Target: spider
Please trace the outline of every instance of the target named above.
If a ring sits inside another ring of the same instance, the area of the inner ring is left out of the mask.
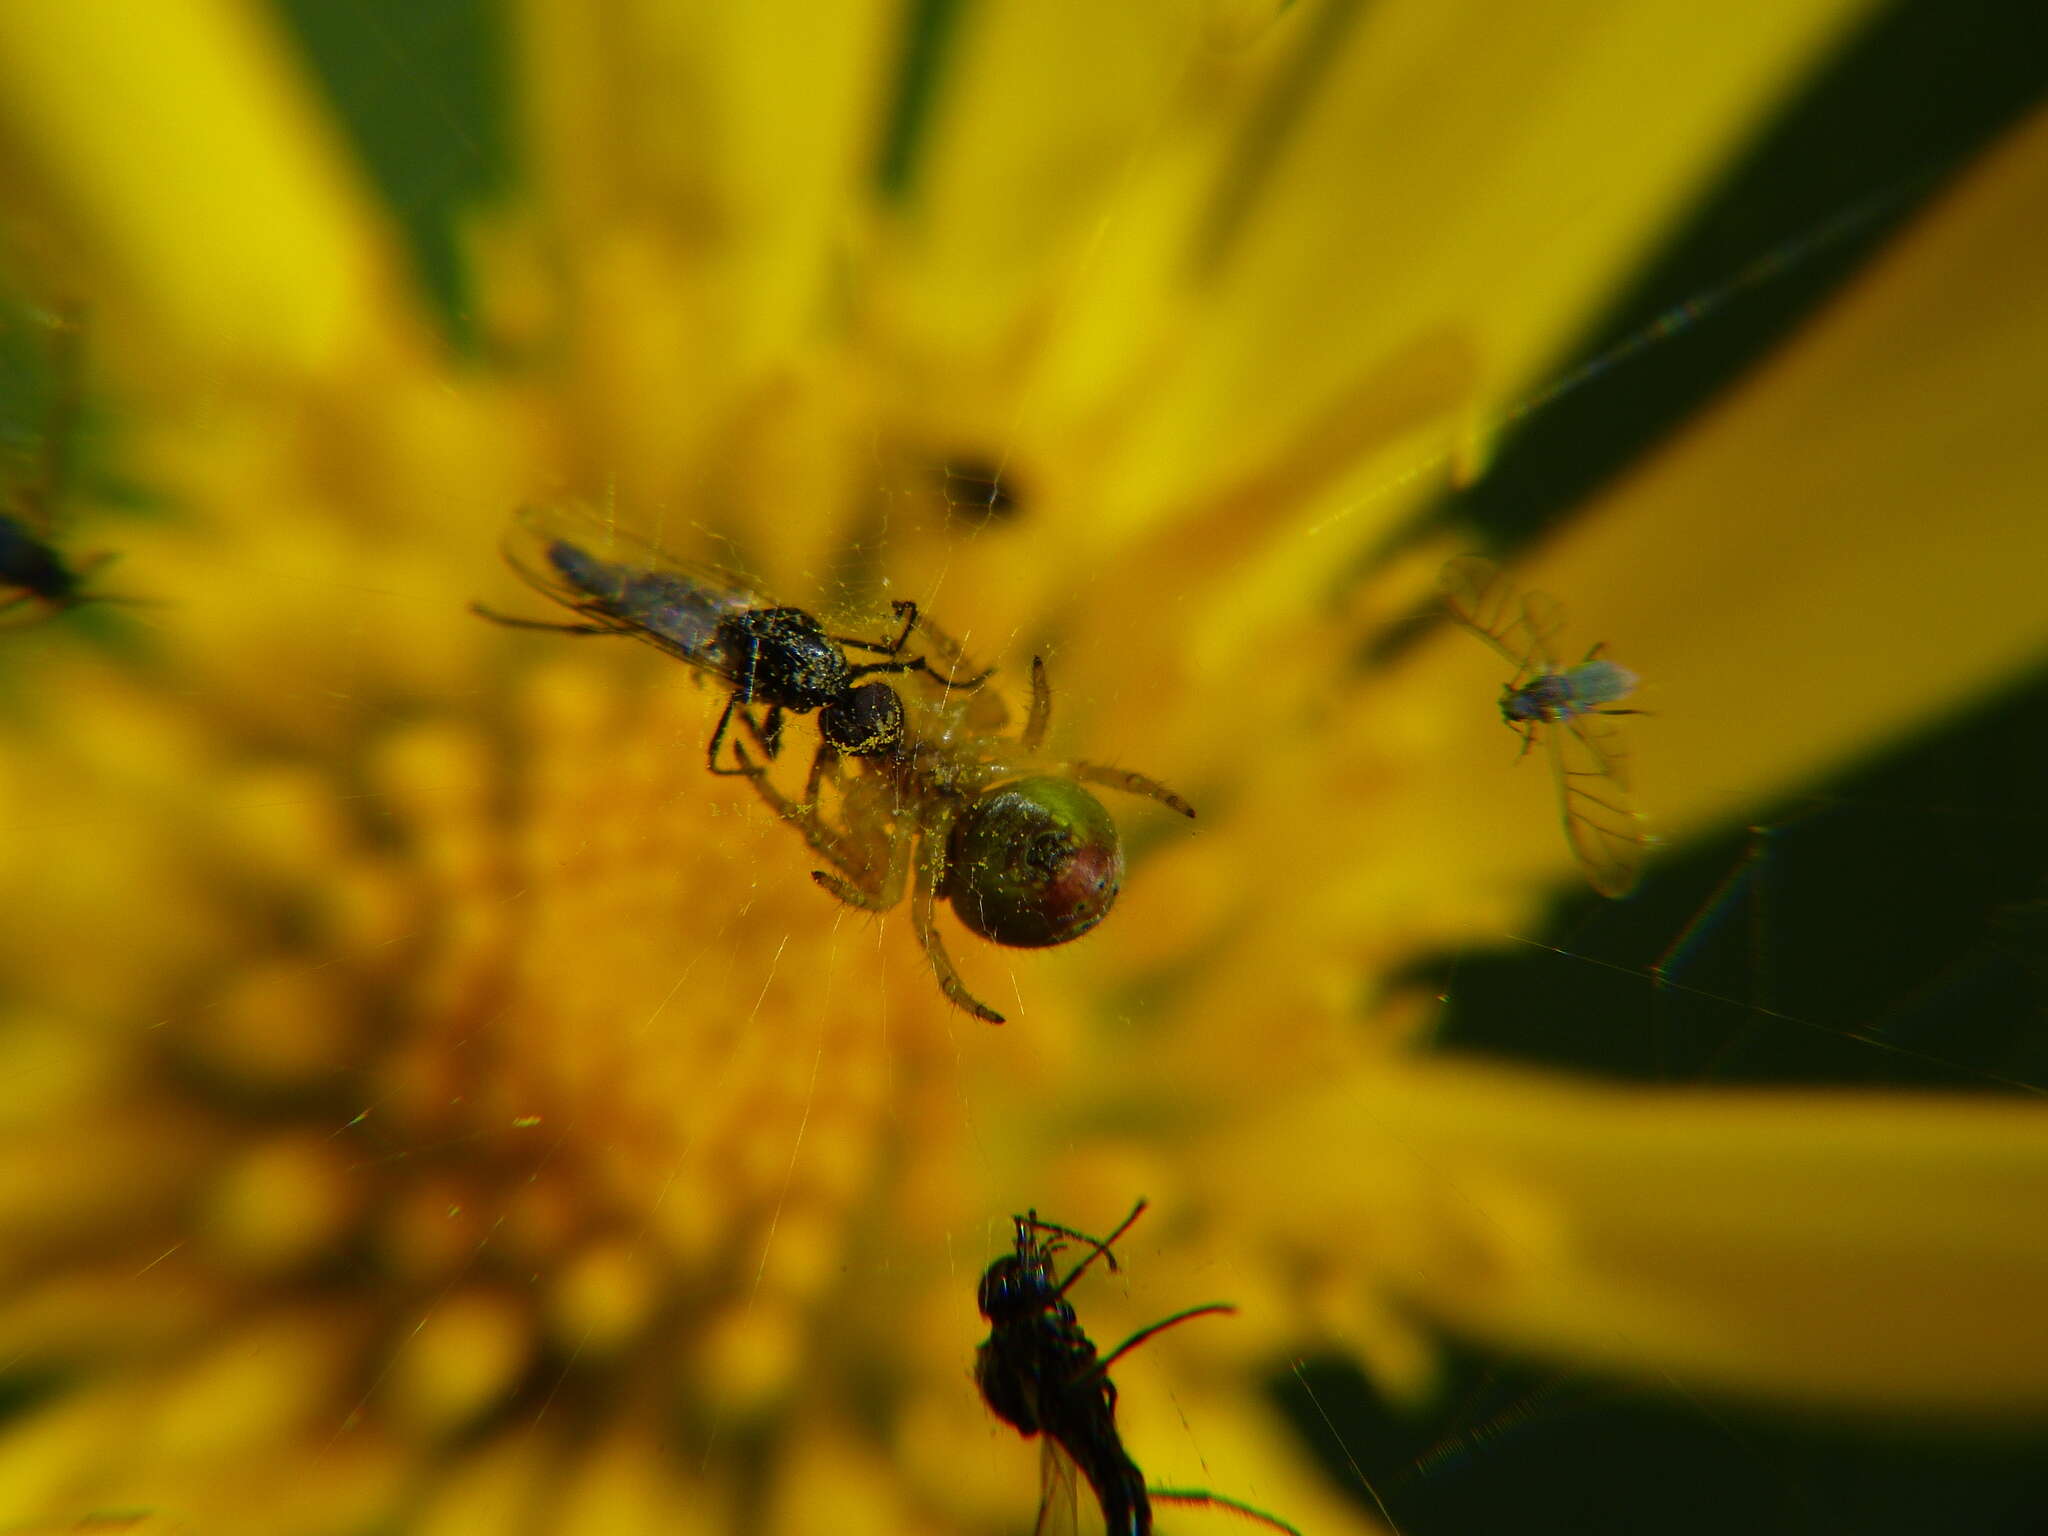
[[[1050,718],[1051,694],[1042,658],[1033,658],[1031,710],[1015,738],[985,734],[968,725],[964,702],[949,694],[936,701],[914,698],[907,704],[902,742],[867,758],[859,775],[847,776],[833,742],[822,743],[813,761],[802,803],[792,801],[762,774],[752,780],[759,794],[833,869],[812,871],[814,880],[846,904],[876,913],[896,907],[911,884],[911,923],[944,996],[964,1011],[995,1025],[1005,1018],[966,990],[936,928],[936,903],[945,898],[970,931],[999,945],[1032,948],[1064,944],[1091,930],[1107,915],[1120,889],[1124,863],[1117,830],[1105,807],[1082,785],[1093,783],[1152,798],[1190,819],[1196,813],[1179,795],[1143,774],[1082,761],[1044,761],[1040,751]],[[821,810],[820,791],[828,780],[839,791],[837,826]]]
[[[893,687],[856,680],[877,674],[921,671],[959,688],[977,688],[990,673],[956,683],[934,670],[925,658],[901,655],[920,619],[916,603],[900,600],[891,605],[903,626],[893,639],[878,641],[831,635],[804,609],[771,604],[716,567],[677,560],[609,526],[578,505],[520,508],[504,548],[509,562],[530,585],[586,617],[586,623],[561,623],[504,615],[477,603],[471,610],[499,625],[577,635],[631,634],[728,682],[732,689],[707,747],[706,763],[713,774],[758,776],[763,770],[733,744],[739,766],[721,766],[718,755],[736,713],[770,761],[779,755],[785,713],[818,712],[821,735],[833,751],[859,757],[894,751],[904,739],[903,707]],[[842,646],[881,656],[883,660],[851,664]],[[745,705],[766,705],[766,717],[758,720]],[[958,650],[942,639],[941,644],[956,661]]]
[[[1235,1307],[1219,1302],[1187,1309],[1142,1328],[1106,1355],[1099,1355],[1065,1295],[1096,1257],[1117,1268],[1111,1245],[1133,1226],[1148,1206],[1142,1198],[1109,1237],[1099,1240],[1028,1213],[1014,1218],[1014,1250],[992,1261],[979,1280],[976,1302],[991,1331],[977,1351],[976,1382],[990,1410],[1025,1436],[1045,1436],[1038,1533],[1071,1524],[1075,1466],[1093,1488],[1109,1536],[1149,1536],[1154,1501],[1223,1509],[1296,1536],[1295,1528],[1250,1506],[1208,1491],[1151,1488],[1123,1445],[1115,1421],[1116,1390],[1107,1373],[1116,1361],[1161,1331],[1200,1316],[1233,1314]],[[1069,1239],[1090,1250],[1063,1279],[1057,1276],[1055,1259]]]
[[[1644,712],[1611,707],[1630,697],[1638,680],[1631,671],[1601,656],[1605,644],[1596,644],[1580,662],[1560,666],[1551,644],[1565,623],[1562,605],[1542,592],[1520,593],[1496,564],[1475,555],[1451,559],[1441,570],[1440,586],[1452,617],[1517,669],[1498,699],[1503,720],[1522,737],[1525,757],[1541,733],[1551,758],[1563,826],[1572,852],[1589,882],[1602,895],[1619,898],[1635,886],[1643,860],[1644,842],[1639,815],[1629,806],[1626,750],[1619,731],[1606,717]]]

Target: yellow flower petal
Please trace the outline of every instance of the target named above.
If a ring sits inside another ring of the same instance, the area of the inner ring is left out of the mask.
[[[1323,1169],[1321,1180],[1283,1194],[1267,1183],[1255,1195],[1265,1216],[1309,1249],[1337,1245],[1362,1257],[1379,1281],[1423,1314],[1498,1343],[1661,1381],[1866,1409],[2037,1410],[2048,1404],[2048,1322],[2037,1302],[2048,1279],[2048,1226],[2039,1218],[2048,1180],[2048,1114],[2031,1102],[1893,1094],[1599,1088],[1507,1069],[1422,1064],[1363,1073],[1231,1141],[1216,1166],[1222,1178],[1234,1157]]]
[[[390,252],[330,131],[313,108],[271,22],[238,0],[183,0],[176,6],[84,0],[75,5],[7,7],[0,17],[0,136],[7,160],[66,239],[58,292],[118,301],[107,323],[213,369],[326,376],[383,334],[398,299]]]
[[[1517,930],[1564,865],[1547,785],[1532,768],[1506,793],[1496,662],[1447,634],[1386,673],[1361,664],[1368,635],[1423,601],[1445,550],[1417,547],[1349,587],[1350,554],[1423,493],[1857,12],[1846,0],[1703,20],[1666,0],[1501,18],[1496,7],[1277,4],[521,8],[516,83],[538,172],[473,233],[482,350],[458,369],[426,347],[279,48],[220,0],[197,12],[151,180],[53,62],[132,87],[128,38],[84,22],[0,21],[0,107],[43,197],[30,223],[111,295],[95,337],[117,378],[198,380],[142,393],[127,467],[177,509],[122,530],[123,583],[163,598],[127,653],[66,619],[5,652],[21,703],[0,735],[10,805],[0,970],[23,997],[0,1169],[11,1286],[0,1319],[51,1395],[0,1425],[0,1483],[42,1517],[112,1499],[188,1511],[202,1529],[1001,1529],[1028,1519],[1037,1456],[978,1401],[975,1281],[1032,1206],[1088,1227],[1158,1205],[1079,1318],[1102,1347],[1179,1306],[1237,1300],[1117,1365],[1140,1463],[1325,1529],[1369,1525],[1283,1432],[1260,1385],[1295,1351],[1347,1349],[1411,1401],[1435,1379],[1431,1323],[1576,1360],[1857,1403],[2037,1403],[2020,1366],[2000,1376],[1987,1333],[2037,1289],[2039,1254],[1995,1245],[2032,1168],[2007,1106],[1687,1099],[1389,1065],[1435,1005],[1393,980],[1427,947]],[[1045,954],[967,942],[945,913],[963,973],[1018,1021],[989,1031],[948,1009],[901,913],[837,909],[809,877],[816,859],[743,783],[704,772],[723,692],[646,648],[493,629],[466,602],[546,617],[491,546],[511,504],[583,493],[684,554],[753,563],[778,598],[913,597],[1001,664],[963,736],[1021,714],[1027,662],[1046,656],[1059,752],[1130,763],[1188,789],[1201,821],[1125,806],[1129,884],[1112,923]],[[1668,460],[1774,405],[1845,315],[1864,339],[1785,399],[1846,412],[1901,316],[1949,391],[2025,419],[2027,337],[1988,339],[1926,291],[1968,287],[2016,245],[1959,200],[1860,296]],[[1717,704],[1672,733],[1757,733],[1757,665],[1816,626],[1684,668],[1672,549],[1623,549],[1634,487],[1541,573],[1625,659]],[[1888,660],[1810,738],[1652,768],[1687,826],[1996,673]],[[881,195],[872,180],[913,51],[952,18],[907,175]],[[1895,1367],[1845,1364],[1903,1306],[1905,1284],[1952,1284],[1982,1323],[1941,1311]],[[217,162],[253,204],[178,225],[183,182]],[[1915,577],[1913,540],[1874,543],[1880,573],[1841,592],[1886,597]],[[999,465],[1014,504],[956,505],[949,472]],[[2030,495],[2025,453],[1989,454],[1986,480],[1928,483]],[[1745,493],[1772,465],[1729,452],[1701,502]],[[1834,458],[1930,456],[1842,429]],[[1787,1339],[1848,1276],[1868,1278],[1813,1336]],[[1908,395],[1871,391],[1878,424],[1906,439]],[[1952,1400],[1931,1384],[1954,1352],[1967,1367]]]
[[[2028,257],[2048,216],[2048,123],[2037,117],[1967,176],[1762,374],[1591,514],[1583,528],[1528,569],[1532,579],[1581,598],[1577,634],[1628,638],[1627,662],[1646,678],[1645,707],[1662,712],[1633,734],[1644,793],[1674,835],[1750,812],[1761,789],[1808,781],[1987,693],[2048,656],[2048,610],[2032,573],[2048,565],[2048,527],[2031,489],[2048,476],[2048,445],[2033,428],[2048,342],[2048,276]]]

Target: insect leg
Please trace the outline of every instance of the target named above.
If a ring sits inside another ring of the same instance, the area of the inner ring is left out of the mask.
[[[473,602],[469,605],[472,612],[478,616],[505,627],[546,631],[576,635],[620,634],[624,632],[617,625],[600,623],[574,624],[536,620],[501,613],[482,604]]]
[[[726,738],[733,715],[739,708],[739,695],[734,693],[729,695],[707,747],[706,758],[708,771],[715,775],[728,776],[759,776],[765,772],[765,765],[753,764],[735,744],[735,753],[740,767],[720,768],[717,759],[719,748]],[[751,717],[743,715],[751,725]]]
[[[918,864],[911,908],[912,925],[940,986],[947,998],[965,1011],[994,1025],[1006,1022],[1003,1016],[979,1001],[964,987],[945,949],[936,925],[935,912],[938,886],[942,883],[946,859],[945,838],[927,831]]]
[[[895,657],[899,655],[919,621],[918,605],[914,601],[898,599],[892,602],[892,611],[905,621],[902,629],[893,642],[873,642],[846,636],[830,636],[839,644],[856,648],[874,654]]]
[[[1027,1218],[1027,1224],[1037,1230],[1055,1233],[1087,1245],[1091,1250],[1090,1254],[1078,1263],[1059,1285],[1056,1294],[1063,1294],[1097,1256],[1103,1257],[1112,1272],[1119,1268],[1111,1246],[1131,1228],[1148,1207],[1148,1202],[1141,1197],[1126,1218],[1105,1238],[1097,1239],[1069,1228],[1039,1220],[1034,1210]]]
[[[1291,1536],[1303,1536],[1298,1528],[1252,1505],[1205,1490],[1147,1487],[1146,1492],[1151,1500],[1185,1506],[1224,1509]]]
[[[1192,1308],[1173,1314],[1137,1331],[1093,1365],[1087,1375],[1091,1377],[1105,1375],[1117,1360],[1160,1332],[1189,1320],[1206,1315],[1232,1315],[1238,1310],[1233,1304],[1215,1303]]]
[[[921,656],[912,659],[860,664],[850,669],[855,677],[881,672],[891,673],[921,671],[944,686],[965,689],[979,688],[997,669],[992,666],[971,678],[961,679],[933,668],[927,657]],[[922,623],[917,604],[909,600],[896,600],[892,605],[895,612],[906,620],[903,630],[893,642],[877,643],[844,636],[831,636],[837,643],[892,658],[898,657],[913,631]],[[961,659],[958,645],[925,623],[924,630],[947,660],[957,666]]]

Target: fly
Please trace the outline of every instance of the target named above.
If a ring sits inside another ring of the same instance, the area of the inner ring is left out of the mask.
[[[1109,1237],[1100,1240],[1028,1213],[1015,1218],[1014,1250],[990,1263],[978,1283],[978,1306],[991,1331],[977,1351],[976,1381],[990,1410],[1024,1436],[1045,1436],[1045,1458],[1036,1536],[1049,1536],[1052,1521],[1065,1519],[1071,1481],[1062,1464],[1076,1466],[1095,1494],[1109,1536],[1149,1536],[1155,1501],[1226,1510],[1295,1536],[1295,1528],[1251,1506],[1209,1491],[1152,1489],[1122,1444],[1115,1421],[1116,1390],[1107,1373],[1114,1363],[1157,1333],[1197,1317],[1234,1313],[1235,1307],[1218,1302],[1181,1311],[1139,1330],[1103,1357],[1081,1327],[1065,1293],[1098,1256],[1114,1271],[1113,1247],[1147,1208],[1142,1198]],[[1056,1257],[1070,1240],[1089,1250],[1062,1279],[1057,1276]]]
[[[1460,624],[1503,657],[1516,670],[1498,699],[1503,721],[1523,737],[1523,756],[1542,738],[1550,756],[1564,831],[1576,861],[1595,890],[1608,897],[1625,896],[1639,878],[1645,847],[1641,818],[1630,805],[1626,745],[1611,717],[1643,712],[1614,706],[1630,698],[1638,682],[1634,673],[1603,656],[1604,643],[1595,645],[1579,663],[1560,664],[1552,644],[1566,622],[1562,606],[1544,592],[1519,592],[1498,565],[1479,556],[1461,556],[1446,563],[1439,578],[1447,609]]]
[[[785,713],[818,713],[821,735],[834,751],[858,757],[891,751],[903,741],[903,708],[891,686],[859,679],[920,670],[951,686],[976,688],[988,674],[957,684],[935,671],[924,657],[902,655],[920,621],[916,603],[898,600],[892,606],[903,627],[891,640],[830,635],[810,612],[768,602],[716,567],[675,559],[605,524],[578,506],[520,508],[504,548],[509,562],[528,584],[583,616],[581,623],[521,619],[472,603],[476,613],[500,625],[578,635],[632,635],[722,680],[731,690],[706,750],[707,765],[713,774],[757,776],[763,770],[736,747],[731,765],[720,765],[719,754],[736,714],[769,760],[779,755]],[[846,647],[884,659],[857,663],[847,660]],[[750,706],[765,706],[765,716],[757,719]]]

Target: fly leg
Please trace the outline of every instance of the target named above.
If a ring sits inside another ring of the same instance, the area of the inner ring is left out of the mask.
[[[765,771],[764,765],[753,763],[735,740],[734,753],[738,767],[720,767],[717,760],[718,750],[728,733],[732,719],[736,713],[771,762],[778,756],[784,715],[780,705],[771,705],[765,722],[757,721],[751,710],[743,705],[740,693],[736,691],[729,696],[707,749],[707,771],[720,776],[757,776]]]
[[[575,624],[531,619],[502,613],[473,601],[469,606],[471,611],[478,616],[505,627],[545,631],[574,635],[600,635],[626,633],[617,623],[589,623]]]
[[[855,676],[878,672],[900,672],[920,670],[946,687],[971,690],[980,687],[997,669],[991,666],[972,678],[961,679],[934,669],[926,657],[897,661],[913,632],[921,630],[952,668],[956,670],[962,660],[959,644],[921,618],[919,607],[914,601],[898,599],[892,603],[893,612],[904,621],[903,629],[892,642],[870,642],[851,637],[831,636],[840,644],[892,658],[892,662],[864,664],[852,668]]]

